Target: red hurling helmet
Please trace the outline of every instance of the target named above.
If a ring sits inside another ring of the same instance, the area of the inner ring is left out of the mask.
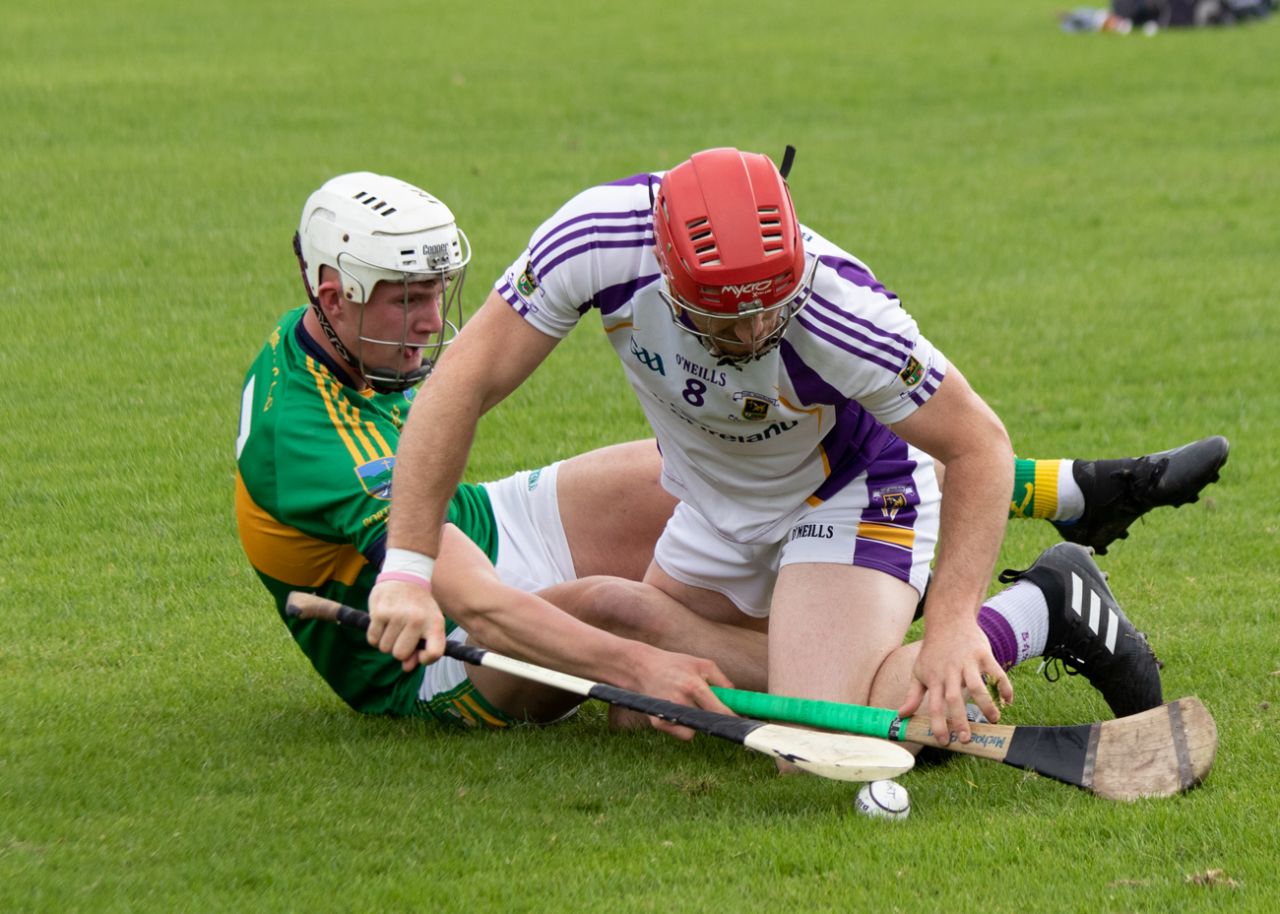
[[[708,319],[735,319],[779,312],[777,324],[758,342],[755,355],[775,346],[791,316],[803,305],[800,295],[807,285],[806,262],[799,227],[785,180],[768,156],[722,147],[697,153],[665,174],[655,200],[655,253],[667,283],[667,296],[680,326],[700,336],[711,351],[716,351],[716,339],[679,319],[680,309]]]

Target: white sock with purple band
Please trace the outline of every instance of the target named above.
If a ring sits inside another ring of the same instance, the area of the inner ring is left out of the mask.
[[[1031,657],[1040,656],[1046,645],[1049,627],[1047,602],[1041,589],[1029,582],[1019,581],[987,600],[980,610],[978,616],[979,625],[989,638],[996,661],[1007,670]]]

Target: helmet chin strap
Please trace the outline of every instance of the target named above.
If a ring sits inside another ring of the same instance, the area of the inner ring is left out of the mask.
[[[425,362],[413,371],[387,376],[365,368],[362,360],[353,356],[339,338],[331,323],[317,302],[313,298],[313,308],[317,315],[318,320],[330,343],[341,358],[354,370],[356,375],[377,393],[398,393],[415,386],[428,376],[434,366]]]
[[[394,378],[366,372],[364,375],[365,379],[374,390],[380,393],[390,393],[401,392],[417,385],[429,375],[433,367],[425,363],[412,371],[398,375]]]
[[[350,353],[340,339],[322,308],[315,292],[312,287],[307,274],[307,267],[302,250],[300,233],[295,232],[293,239],[293,248],[301,270],[304,287],[316,317],[329,342],[341,359],[351,367],[356,369],[356,373],[363,377],[360,364]]]

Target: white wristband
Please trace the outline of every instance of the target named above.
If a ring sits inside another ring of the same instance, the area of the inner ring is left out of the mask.
[[[394,548],[387,548],[381,570],[383,573],[394,572],[406,572],[419,577],[426,581],[430,581],[435,565],[435,559],[426,555],[410,550]]]

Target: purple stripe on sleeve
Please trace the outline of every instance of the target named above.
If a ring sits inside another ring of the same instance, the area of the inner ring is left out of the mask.
[[[661,274],[653,274],[610,286],[597,292],[588,303],[579,310],[583,312],[591,307],[597,308],[603,315],[611,314],[631,300],[638,291],[660,278]]]
[[[641,173],[611,182],[605,186],[630,186],[650,184],[655,180],[656,176],[650,173]]]
[[[797,323],[805,328],[812,334],[831,343],[841,349],[882,367],[895,374],[901,369],[901,362],[895,364],[871,352],[860,350],[847,342],[827,332],[808,319],[810,314],[810,309],[805,309],[798,313],[794,319]]]
[[[818,320],[836,332],[841,333],[860,341],[870,347],[888,354],[904,363],[909,352],[914,348],[914,344],[894,334],[880,330],[868,322],[841,311],[820,296],[813,294],[811,303],[805,311],[811,319]],[[899,345],[874,339],[845,324],[845,320],[870,328],[881,338],[899,341]]]
[[[920,385],[918,389],[910,392],[908,397],[920,407],[937,392],[938,384],[943,378],[943,374],[931,368],[926,378]]]
[[[878,326],[872,322],[841,309],[829,301],[815,294],[814,299],[828,308],[841,319],[855,323],[872,333],[898,343],[910,349],[915,345],[913,341]],[[896,303],[898,299],[890,293],[886,293],[877,283],[872,287],[865,284],[859,284],[879,292]],[[825,263],[832,258],[821,257],[820,261]],[[848,264],[843,260],[838,262]]]
[[[531,257],[538,257],[545,246],[558,242],[558,234],[573,226],[591,220],[629,219],[636,220],[643,217],[646,225],[651,221],[652,212],[646,208],[638,210],[588,213],[580,215],[557,225],[552,228],[531,246],[530,251]]]
[[[509,282],[504,280],[494,287],[498,294],[522,317],[529,312],[529,308],[515,292]]]
[[[537,278],[541,282],[545,276],[561,264],[574,257],[592,250],[603,249],[643,248],[650,247],[655,243],[652,235],[644,238],[610,242],[598,241],[592,241],[564,252],[549,262],[540,270],[536,272]]]
[[[541,263],[554,251],[563,245],[580,238],[594,235],[627,234],[643,233],[648,231],[649,226],[647,222],[637,222],[632,224],[618,225],[590,225],[556,238],[554,243],[541,245],[537,253],[531,256],[530,263],[537,275],[541,275]]]
[[[863,267],[856,263],[847,259],[829,255],[821,255],[818,260],[825,265],[831,267],[839,276],[853,284],[879,293],[896,300],[900,297],[886,288]]]

